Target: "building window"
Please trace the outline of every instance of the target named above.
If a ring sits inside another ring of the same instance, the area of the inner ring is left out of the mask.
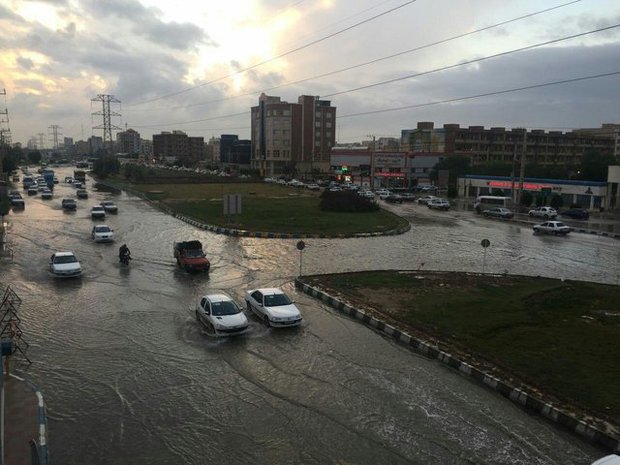
[[[321,112],[319,111],[318,110],[315,114],[316,118],[319,119],[321,118]]]
[[[331,128],[332,127],[332,123],[331,122],[327,122],[326,125],[327,128]]]
[[[325,134],[327,138],[330,138],[332,134],[331,131],[326,131],[326,133]]]
[[[320,128],[321,127],[321,123],[319,122],[315,122],[315,126],[316,128]]]

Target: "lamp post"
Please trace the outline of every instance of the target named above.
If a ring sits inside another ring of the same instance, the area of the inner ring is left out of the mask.
[[[376,143],[376,139],[375,135],[367,135],[367,137],[372,137],[372,149],[370,155],[370,189],[374,191],[374,155]]]

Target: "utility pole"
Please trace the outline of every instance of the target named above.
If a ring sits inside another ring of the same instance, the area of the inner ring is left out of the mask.
[[[37,136],[38,136],[38,140],[37,149],[40,150],[45,148],[45,133],[38,133]]]
[[[92,129],[103,129],[103,145],[111,152],[113,140],[112,139],[112,130],[121,130],[123,129],[111,123],[111,116],[120,117],[122,114],[112,111],[111,112],[110,103],[116,103],[120,104],[121,102],[112,95],[102,94],[98,94],[96,98],[91,99],[91,102],[102,102],[102,111],[98,111],[91,114],[94,116],[103,116],[103,125],[94,126]]]
[[[523,139],[522,143],[520,172],[519,183],[519,190],[517,200],[517,205],[520,205],[524,182],[525,172],[526,157],[527,147],[527,129],[523,127]]]
[[[370,155],[370,189],[374,191],[374,155],[376,144],[376,136],[374,135],[367,135],[367,137],[372,137],[372,149]]]
[[[9,123],[8,110],[6,107],[6,89],[1,89],[0,96],[5,96],[5,110],[0,111],[0,146],[5,144],[10,145],[11,143],[11,137]]]
[[[59,146],[59,141],[58,143],[59,137],[59,129],[63,129],[58,125],[52,125],[47,128],[52,132],[48,134],[51,137],[52,147],[54,150],[58,150]],[[61,134],[60,134],[61,137],[63,135]]]

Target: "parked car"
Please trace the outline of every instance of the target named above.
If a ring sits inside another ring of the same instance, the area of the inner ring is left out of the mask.
[[[307,189],[315,191],[319,191],[320,190],[320,186],[318,184],[314,183],[307,184]]]
[[[360,190],[356,193],[361,196],[369,199],[373,199],[375,198],[375,194],[371,191],[367,190]]]
[[[64,198],[61,203],[63,210],[76,210],[77,206],[77,205],[74,199],[70,198]]]
[[[103,242],[113,242],[114,238],[113,230],[109,226],[105,225],[96,225],[92,227],[91,236],[94,241],[98,243]]]
[[[118,212],[118,208],[114,202],[110,201],[102,201],[100,205],[102,206],[106,213],[111,213],[115,214]]]
[[[403,202],[413,202],[415,199],[415,195],[412,193],[409,192],[405,192],[400,194],[401,197]]]
[[[392,192],[386,189],[380,189],[374,192],[381,200],[385,200],[388,196],[392,195]]]
[[[432,199],[427,202],[427,207],[430,209],[435,209],[442,210],[446,211],[450,209],[450,204],[448,200],[440,198],[434,198],[436,199]]]
[[[298,309],[294,304],[282,290],[278,288],[260,288],[246,291],[245,297],[247,309],[253,312],[261,319],[267,327],[281,327],[300,326],[302,317]]]
[[[53,192],[49,189],[45,188],[41,193],[41,198],[45,200],[49,200],[52,199],[53,195]]]
[[[88,192],[84,189],[79,189],[76,191],[76,195],[78,199],[87,199],[88,197]]]
[[[514,217],[514,213],[510,210],[506,208],[497,207],[494,208],[483,210],[482,214],[486,217],[500,218],[505,219],[510,219]]]
[[[584,220],[588,220],[589,216],[589,211],[585,209],[581,208],[572,208],[567,210],[559,213],[561,214],[559,215],[569,217],[573,219]]]
[[[553,219],[557,217],[557,212],[554,208],[547,206],[542,206],[536,208],[529,211],[528,215],[531,217],[538,217],[546,219]]]
[[[417,200],[418,204],[428,205],[427,204],[428,202],[432,200],[438,199],[438,197],[430,195],[426,195],[426,196],[419,197]]]
[[[205,326],[208,333],[214,336],[230,336],[244,334],[248,329],[249,324],[247,318],[243,312],[241,307],[230,297],[224,294],[213,294],[203,296],[197,304],[195,311],[197,321]]]
[[[570,227],[559,221],[549,221],[544,223],[533,226],[534,233],[539,233],[559,235],[565,235],[571,232]]]
[[[80,275],[82,271],[80,264],[73,252],[56,252],[50,257],[49,266],[50,272],[57,277],[76,277]]]
[[[104,208],[100,205],[96,205],[91,208],[91,218],[94,219],[100,219],[105,218],[105,213],[106,215]]]
[[[385,201],[391,203],[402,203],[403,201],[401,195],[397,194],[390,194],[384,198]]]

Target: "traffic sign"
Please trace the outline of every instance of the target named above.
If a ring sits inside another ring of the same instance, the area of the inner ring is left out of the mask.
[[[481,242],[481,246],[485,248],[489,247],[490,245],[490,241],[487,239],[483,239]]]
[[[305,242],[303,240],[299,240],[301,241],[298,241],[296,246],[298,250],[302,251],[305,247]]]

